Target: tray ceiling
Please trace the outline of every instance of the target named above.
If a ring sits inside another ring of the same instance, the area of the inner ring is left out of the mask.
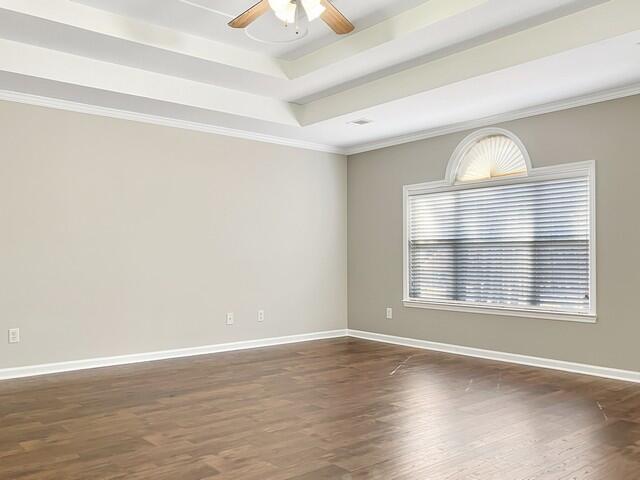
[[[640,92],[640,3],[636,0],[398,0],[335,0],[335,4],[356,24],[355,33],[337,37],[320,20],[310,24],[307,37],[290,44],[269,44],[249,38],[254,34],[267,36],[284,27],[267,14],[250,33],[226,27],[228,19],[254,2],[239,0],[0,0],[0,98],[70,108],[336,152],[355,152],[457,128],[507,115],[516,115]],[[352,122],[364,119],[371,120],[359,126]]]

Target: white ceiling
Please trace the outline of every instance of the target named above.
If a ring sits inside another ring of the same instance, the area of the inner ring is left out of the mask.
[[[633,0],[333,0],[357,27],[353,34],[337,37],[319,20],[308,25],[308,35],[294,43],[268,44],[249,37],[274,38],[285,28],[270,14],[263,17],[247,32],[226,27],[229,18],[253,4],[247,0],[0,0],[0,97],[114,115],[323,150],[351,153],[446,131],[481,121],[547,110],[640,91],[640,2]],[[348,123],[363,117],[374,121],[362,127]]]
[[[273,14],[266,15],[256,21],[247,31],[231,29],[226,27],[227,22],[253,5],[257,0],[73,0],[80,3],[124,16],[163,26],[170,29],[247,49],[283,59],[294,59],[338,40],[337,36],[322,22],[315,22],[303,39],[284,44],[268,43],[271,38],[277,41],[289,41],[296,37],[289,32],[293,29],[284,28]],[[334,4],[362,29],[366,28],[424,2],[424,0],[335,0]],[[257,41],[249,37],[257,38],[263,41]]]

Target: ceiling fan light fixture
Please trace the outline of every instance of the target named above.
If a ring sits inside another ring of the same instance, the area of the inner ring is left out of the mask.
[[[296,34],[299,33],[298,21],[303,20],[303,24],[307,20],[312,21],[320,17],[336,34],[341,35],[351,33],[355,28],[351,22],[334,6],[331,0],[259,0],[257,3],[230,21],[228,25],[233,28],[246,28],[258,18],[270,11],[274,12],[277,18],[284,22],[287,25],[292,24],[296,25]],[[307,18],[303,19],[302,11],[303,12]]]
[[[318,18],[325,12],[326,8],[322,3],[321,0],[302,0],[302,4],[306,13],[307,17],[310,22]]]
[[[275,12],[277,12],[285,10],[290,3],[291,3],[290,0],[268,0],[269,5],[271,9]]]
[[[283,7],[278,10],[274,10],[276,17],[282,21],[287,24],[294,24],[296,20],[296,16],[297,4],[294,2],[289,2]]]

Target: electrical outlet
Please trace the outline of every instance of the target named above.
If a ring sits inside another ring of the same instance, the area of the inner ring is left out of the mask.
[[[229,325],[233,325],[234,323],[234,316],[233,312],[228,312],[226,316],[226,324]]]
[[[259,322],[263,322],[265,317],[265,313],[264,310],[258,310],[257,315],[257,321]]]
[[[392,319],[393,317],[393,312],[391,307],[387,307],[386,310],[386,319]]]
[[[19,343],[20,341],[20,332],[19,328],[12,328],[8,330],[8,342],[11,343]]]

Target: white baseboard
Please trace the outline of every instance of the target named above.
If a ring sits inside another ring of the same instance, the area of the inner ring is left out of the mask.
[[[616,369],[517,354],[482,349],[389,335],[350,329],[335,330],[236,342],[152,352],[71,361],[12,368],[0,369],[0,380],[20,378],[55,373],[160,360],[263,347],[348,336],[356,338],[454,354],[556,370],[626,381],[640,383],[640,372]]]
[[[370,332],[348,329],[348,336],[363,339],[435,351],[505,362],[582,374],[632,382],[640,383],[640,372],[570,362],[510,353],[482,349],[409,338],[381,334]]]
[[[347,335],[347,329],[336,330],[269,338],[194,347],[152,352],[105,357],[20,367],[0,369],[0,380],[20,378],[46,374],[57,373],[103,367],[136,363],[222,352],[255,348],[316,340],[343,337]]]

